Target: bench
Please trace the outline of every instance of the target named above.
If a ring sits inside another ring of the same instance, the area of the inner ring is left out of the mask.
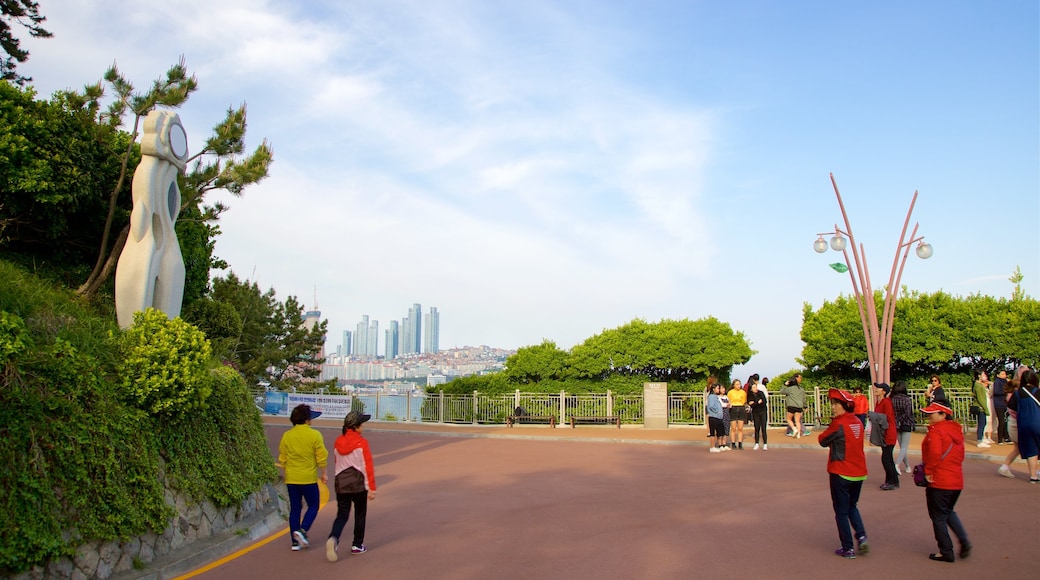
[[[507,427],[512,427],[514,423],[531,422],[547,422],[551,428],[556,428],[556,417],[551,415],[547,416],[535,415],[509,415],[505,420]]]
[[[614,423],[620,430],[621,424],[621,420],[619,416],[570,416],[569,419],[571,427],[575,428],[577,422],[597,422]]]

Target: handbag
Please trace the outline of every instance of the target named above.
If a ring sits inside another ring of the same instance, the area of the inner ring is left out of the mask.
[[[975,416],[979,414],[980,410],[980,407],[976,405],[971,405],[969,408],[969,412],[971,416]]]
[[[353,467],[349,467],[336,474],[335,481],[335,491],[337,495],[344,494],[360,493],[366,491],[365,480],[364,475],[357,469]]]
[[[913,475],[914,484],[918,487],[927,487],[928,483],[926,479],[925,468],[924,463],[919,463],[913,467],[912,475]],[[952,441],[950,445],[940,458],[940,461],[946,457],[952,449],[953,444]]]

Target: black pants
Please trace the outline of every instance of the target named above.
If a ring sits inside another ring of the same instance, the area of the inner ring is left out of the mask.
[[[1007,408],[999,406],[994,406],[997,426],[995,441],[998,443],[1006,442],[1010,441],[1007,424],[1006,412]]]
[[[894,445],[884,445],[882,448],[882,464],[885,471],[885,482],[886,484],[898,486],[899,482],[898,473],[895,466],[893,454],[894,454]]]
[[[352,503],[355,509],[355,515],[352,546],[361,546],[364,542],[367,508],[368,491],[345,494],[337,494],[337,515],[330,533],[329,537],[334,538],[338,541],[345,525],[349,518]]]
[[[948,530],[952,529],[962,548],[970,545],[965,531],[954,508],[962,490],[946,490],[929,487],[926,490],[926,500],[928,512],[933,525],[933,531],[940,553],[948,559],[954,559],[953,544]]]
[[[755,435],[755,443],[767,444],[767,431],[768,421],[767,410],[763,408],[760,412],[756,407],[756,410],[752,412],[752,419],[754,423]]]

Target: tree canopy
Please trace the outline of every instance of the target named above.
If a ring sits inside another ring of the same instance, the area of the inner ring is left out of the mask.
[[[24,63],[29,57],[29,52],[21,48],[20,42],[11,27],[11,22],[15,22],[27,29],[30,35],[37,38],[48,38],[53,35],[42,27],[45,17],[40,15],[38,3],[33,0],[0,0],[0,48],[7,57],[0,60],[0,80],[8,80],[20,85],[32,79],[20,76],[16,72],[17,63]]]
[[[644,381],[663,381],[678,385],[698,381],[712,374],[728,377],[733,366],[747,362],[754,353],[742,333],[733,331],[729,324],[710,317],[702,320],[663,320],[654,324],[638,319],[615,329],[605,331],[589,338],[569,351],[562,350],[554,342],[546,340],[538,345],[523,347],[507,359],[504,371],[492,375],[457,379],[438,388],[447,392],[504,392],[516,388],[549,392],[570,391],[631,391],[639,389]]]
[[[1035,367],[1040,361],[1040,302],[1020,294],[1018,298],[1004,299],[976,294],[961,298],[939,291],[931,294],[904,291],[897,301],[892,340],[892,375],[902,377],[961,372],[973,369],[992,371],[1024,364]],[[826,302],[816,311],[807,303],[803,308],[802,340],[805,344],[799,362],[809,369],[821,371],[833,377],[867,377],[866,347],[856,303],[852,298],[840,296],[832,302]],[[876,299],[879,318],[881,314],[880,299]]]
[[[327,330],[327,321],[322,321],[309,330],[303,326],[304,308],[293,295],[282,302],[278,301],[272,288],[263,293],[255,282],[242,281],[232,272],[225,277],[213,279],[211,293],[188,307],[183,314],[184,318],[203,331],[213,346],[214,354],[241,372],[249,385],[265,384],[280,389],[298,389],[309,390],[328,385],[314,380],[320,375],[322,359],[320,354]]]

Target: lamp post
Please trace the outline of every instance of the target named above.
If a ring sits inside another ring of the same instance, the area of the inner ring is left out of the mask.
[[[915,223],[908,239],[907,230],[918,193],[915,191],[904,222],[885,293],[881,320],[879,324],[874,293],[872,288],[863,246],[857,245],[834,175],[829,174],[844,221],[844,230],[836,224],[829,245],[823,236],[833,232],[820,233],[812,246],[817,253],[825,253],[828,247],[842,253],[850,276],[863,328],[870,374],[872,383],[890,383],[891,343],[896,300],[903,270],[911,245],[917,243],[916,254],[920,259],[929,259],[933,253],[932,245],[924,242],[923,237],[916,237],[919,224]],[[851,261],[849,250],[851,246]]]

